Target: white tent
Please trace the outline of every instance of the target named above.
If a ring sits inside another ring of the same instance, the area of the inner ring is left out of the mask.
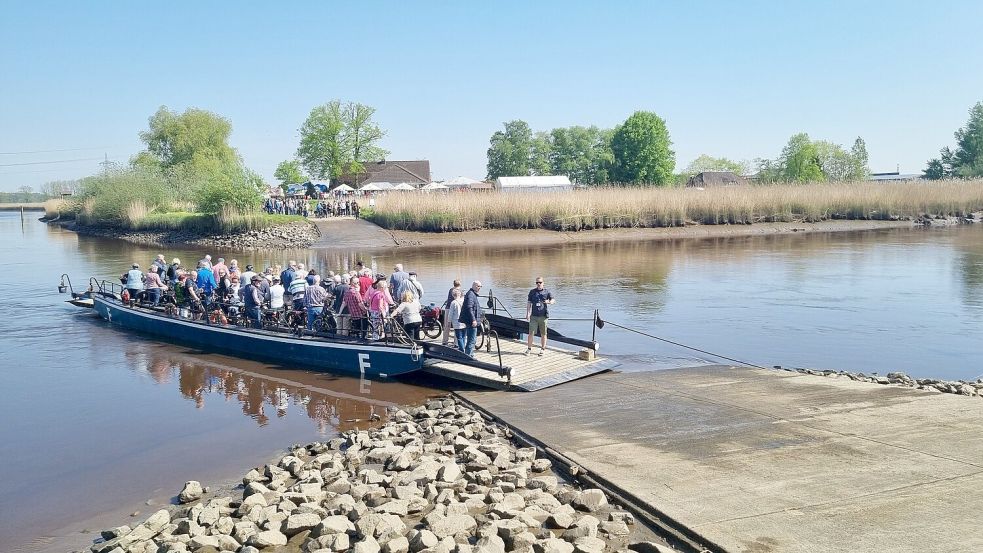
[[[411,185],[407,183],[401,183],[394,186],[391,190],[398,191],[414,191],[417,189]]]
[[[571,182],[567,176],[518,176],[514,177],[500,177],[495,180],[493,185],[496,190],[505,191],[541,191],[548,190],[553,191],[568,190],[572,190],[573,186]]]
[[[384,190],[376,183],[370,183],[361,187],[359,190],[363,192],[379,191]]]
[[[332,192],[339,193],[348,193],[354,191],[354,188],[346,184],[342,184],[332,190]]]
[[[481,181],[471,178],[464,176],[458,176],[451,179],[441,182],[448,188],[466,188],[472,185],[481,183]]]
[[[449,188],[445,184],[433,182],[422,187],[421,190],[427,191],[438,190],[446,190]]]
[[[389,182],[382,181],[382,182],[369,183],[377,186],[379,190],[390,190],[394,188],[393,184]]]

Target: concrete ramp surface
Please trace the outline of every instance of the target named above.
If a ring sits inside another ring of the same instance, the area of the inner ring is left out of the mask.
[[[981,552],[983,543],[983,399],[779,371],[713,366],[638,373],[607,373],[529,394],[466,391],[462,395],[730,552]]]

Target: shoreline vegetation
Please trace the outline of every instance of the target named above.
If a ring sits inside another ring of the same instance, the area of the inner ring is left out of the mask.
[[[910,182],[891,184],[865,182],[824,184],[739,186],[702,189],[688,188],[643,188],[601,187],[554,193],[487,193],[475,192],[447,195],[390,194],[378,199],[375,208],[365,213],[365,218],[388,230],[437,233],[497,229],[541,229],[566,232],[618,228],[656,228],[701,225],[748,225],[757,223],[818,222],[837,220],[894,221],[946,217],[969,218],[983,209],[983,179],[963,181]]]

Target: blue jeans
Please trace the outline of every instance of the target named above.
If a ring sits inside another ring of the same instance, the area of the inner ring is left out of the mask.
[[[465,348],[466,329],[454,329],[454,333],[457,346],[458,349],[463,352]]]
[[[312,331],[315,320],[321,315],[324,307],[308,307],[307,310],[307,329]]]
[[[159,304],[162,290],[158,288],[148,288],[146,291],[147,301],[153,305],[153,306],[157,306]]]
[[[465,329],[466,333],[466,343],[464,351],[466,355],[473,357],[475,352],[475,346],[477,334],[477,326],[469,326]]]
[[[262,323],[261,319],[262,315],[260,307],[250,307],[245,309],[246,315],[252,322],[254,327],[258,329],[262,329]]]

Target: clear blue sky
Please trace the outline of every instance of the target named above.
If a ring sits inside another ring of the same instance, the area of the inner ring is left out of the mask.
[[[525,119],[536,131],[578,124],[611,127],[638,109],[654,111],[667,120],[680,168],[702,153],[740,160],[776,156],[791,134],[801,132],[849,146],[858,134],[867,141],[872,170],[918,172],[966,121],[969,108],[983,97],[983,2],[615,2],[311,2],[36,2],[5,2],[0,23],[0,153],[0,191],[89,174],[99,169],[95,157],[124,161],[142,148],[137,136],[159,105],[181,111],[190,106],[211,110],[232,120],[232,142],[249,166],[270,179],[277,162],[292,157],[298,142],[297,130],[313,106],[334,99],[359,101],[377,108],[377,121],[389,132],[382,145],[392,152],[390,159],[429,159],[436,180],[461,175],[483,178],[488,137],[508,119]],[[5,155],[40,150],[74,151]]]

